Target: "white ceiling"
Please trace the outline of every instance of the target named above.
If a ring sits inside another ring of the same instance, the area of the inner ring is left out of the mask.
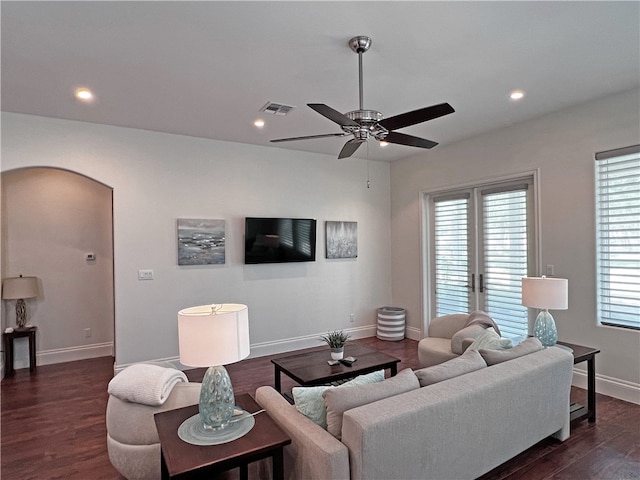
[[[358,58],[346,44],[355,35],[369,35],[374,43],[364,57],[364,108],[381,111],[387,117],[442,102],[451,103],[457,113],[400,130],[445,144],[599,97],[635,88],[640,84],[640,2],[628,2],[269,2],[1,2],[2,110],[245,143],[337,155],[346,138],[330,138],[275,144],[268,143],[273,138],[340,132],[338,126],[307,107],[306,103],[324,103],[342,112],[358,109]],[[382,148],[374,141],[358,149],[357,157],[388,161],[429,151],[395,144]],[[267,116],[258,111],[269,101],[296,106],[287,117]],[[98,100],[89,106],[73,99],[73,91],[80,86],[92,88]],[[526,91],[525,99],[517,103],[508,99],[508,92],[517,88]],[[261,131],[251,123],[261,115],[267,123]]]

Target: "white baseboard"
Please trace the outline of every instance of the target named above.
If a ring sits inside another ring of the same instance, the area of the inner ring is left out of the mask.
[[[319,338],[322,333],[317,334],[290,338],[275,341],[252,344],[250,348],[251,352],[249,358],[255,358],[294,351],[323,345]],[[376,325],[344,329],[346,333],[350,334],[352,339],[367,338],[376,335]],[[184,370],[190,368],[182,365],[179,361],[179,357],[172,357],[170,358],[157,359],[147,360],[151,362],[172,363],[177,369]],[[115,366],[115,373],[119,372],[131,364],[119,364]]]
[[[318,334],[291,338],[277,341],[267,342],[251,345],[251,354],[249,358],[255,358],[270,355],[284,353],[302,349],[320,346],[324,344],[318,339],[322,333]],[[376,335],[376,326],[363,326],[365,327],[347,328],[343,330],[354,339],[367,338]]]
[[[320,346],[318,338],[320,334],[295,337],[276,341],[266,342],[251,345],[251,353],[249,358],[256,358],[264,356],[290,352],[302,349]],[[602,375],[596,375],[596,392],[633,403],[640,404],[640,385],[610,377]],[[354,339],[371,337],[376,335],[376,325],[345,329]],[[587,378],[586,371],[574,368],[573,385],[586,390],[587,384]],[[406,337],[413,340],[418,341],[422,339],[422,330],[412,327],[406,327]],[[181,365],[178,357],[148,360],[154,362],[171,363],[177,368],[183,370],[188,368]],[[115,374],[130,365],[128,364],[115,365]]]
[[[407,327],[406,330],[406,337],[413,340],[418,341],[422,340],[423,337],[421,329],[413,327]]]
[[[107,356],[113,356],[113,342],[103,343],[74,347],[55,349],[37,352],[36,357],[36,362],[38,366],[74,361]],[[15,362],[14,368],[29,368],[28,359]]]
[[[637,404],[640,404],[640,384],[638,384],[603,375],[596,374],[596,392],[605,395],[625,401]],[[587,371],[585,370],[574,368],[572,384],[577,387],[587,389]]]

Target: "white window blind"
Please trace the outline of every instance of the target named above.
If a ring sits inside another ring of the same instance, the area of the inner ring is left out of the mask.
[[[527,185],[519,185],[506,189],[488,189],[482,191],[483,220],[482,224],[483,232],[482,238],[483,244],[484,300],[485,310],[498,324],[503,336],[511,337],[526,334],[528,325],[528,310],[521,303],[521,278],[527,275],[528,265],[527,216]]]
[[[528,335],[529,310],[521,304],[521,278],[529,274],[536,265],[535,250],[532,246],[535,230],[533,175],[520,178],[437,193],[430,196],[429,209],[428,236],[430,244],[428,275],[430,285],[428,303],[430,318],[450,314],[483,310],[493,318],[499,326],[503,336],[513,338]]]
[[[469,302],[468,275],[470,270],[469,265],[469,250],[468,213],[469,195],[462,194],[443,197],[434,199],[435,263],[435,295],[437,316],[464,312],[468,312]]]
[[[598,318],[601,324],[640,329],[640,145],[630,147],[604,152],[596,154],[596,206],[597,258],[597,292]]]

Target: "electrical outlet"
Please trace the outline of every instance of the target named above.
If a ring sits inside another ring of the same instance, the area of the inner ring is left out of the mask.
[[[350,323],[354,323],[355,321],[355,315],[356,314],[352,313],[350,315]]]
[[[138,270],[138,280],[153,280],[153,270],[149,269],[140,269],[142,270]]]
[[[550,276],[548,277],[554,276],[554,265],[550,264],[548,265],[546,265],[546,276]]]
[[[84,328],[85,338],[89,338],[93,335],[92,334],[91,328]]]

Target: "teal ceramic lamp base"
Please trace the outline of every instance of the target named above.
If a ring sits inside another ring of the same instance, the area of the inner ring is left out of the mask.
[[[233,414],[235,404],[235,400],[231,380],[225,367],[223,366],[215,366],[208,368],[203,379],[200,395],[199,406],[199,415],[204,425],[204,429],[221,429],[228,423]]]
[[[557,329],[553,317],[547,310],[543,310],[538,315],[535,321],[534,328],[534,334],[541,342],[544,347],[554,346],[557,342]]]
[[[240,438],[249,432],[255,424],[254,416],[235,406],[235,400],[230,378],[224,366],[208,367],[203,379],[200,396],[199,407],[199,413],[185,420],[178,429],[178,436],[184,441],[191,444],[204,446],[224,444]],[[239,412],[233,418],[235,409]]]

